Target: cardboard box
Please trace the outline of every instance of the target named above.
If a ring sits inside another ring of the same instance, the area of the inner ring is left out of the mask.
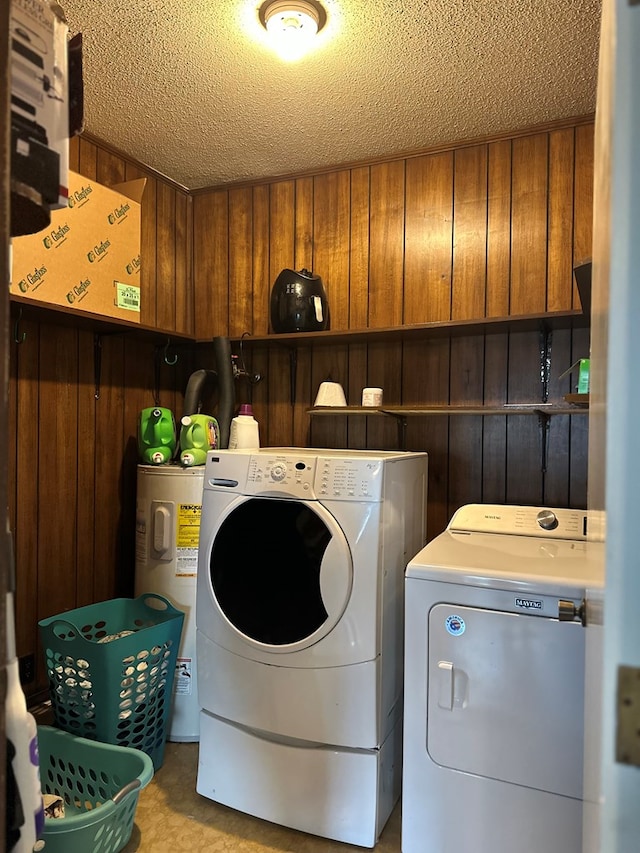
[[[12,242],[12,271],[10,292],[51,304],[134,322],[140,322],[140,223],[141,201],[146,179],[135,180],[109,188],[70,171],[68,208],[52,211],[50,225],[38,233],[14,238]]]

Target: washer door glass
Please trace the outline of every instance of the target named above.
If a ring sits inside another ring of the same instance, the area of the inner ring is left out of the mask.
[[[352,564],[350,550],[341,529],[331,514],[319,504],[312,505],[300,501],[265,498],[252,498],[240,503],[221,523],[213,543],[210,560],[210,576],[214,596],[224,616],[245,638],[269,647],[303,648],[317,641],[331,630],[343,613],[349,598],[352,582]]]

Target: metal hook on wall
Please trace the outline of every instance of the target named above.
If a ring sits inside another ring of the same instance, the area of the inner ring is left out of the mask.
[[[168,366],[173,366],[177,363],[178,359],[178,355],[179,354],[175,353],[172,358],[169,358],[168,351],[171,343],[169,338],[167,338],[167,342],[164,348],[164,356],[163,354],[165,364],[170,365]]]
[[[98,334],[94,334],[94,396],[95,400],[100,399],[101,387],[102,346],[102,337]]]
[[[16,344],[21,344],[25,341],[26,337],[26,332],[19,333],[19,327],[22,317],[22,308],[20,308],[14,326],[14,340]]]
[[[256,384],[261,381],[262,377],[259,373],[252,373],[248,370],[246,365],[243,347],[243,339],[250,334],[246,332],[244,332],[241,337],[239,344],[239,355],[231,354],[234,379],[242,378],[246,379],[252,385]]]

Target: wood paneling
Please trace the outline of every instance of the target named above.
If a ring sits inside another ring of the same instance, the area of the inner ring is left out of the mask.
[[[344,171],[317,177],[313,183],[313,225],[310,236],[313,240],[313,259],[314,271],[321,275],[330,307],[330,324],[333,329],[345,329],[349,327],[349,290],[344,285],[349,279],[350,219],[350,177],[349,172]]]
[[[509,298],[511,278],[510,272],[511,220],[511,141],[500,141],[488,145],[487,233],[486,317],[505,316],[509,314]]]
[[[404,180],[405,163],[401,161],[371,166],[369,208],[370,227],[369,266],[369,313],[368,326],[372,328],[403,324],[404,215],[405,211]]]
[[[252,275],[253,329],[259,334],[267,334],[269,330],[269,303],[271,288],[269,273],[269,189],[266,185],[253,188],[253,243],[252,254],[253,258]]]
[[[21,344],[12,343],[11,351],[12,373],[15,377],[10,389],[12,396],[11,416],[16,418],[9,422],[10,447],[15,448],[15,456],[11,456],[9,465],[16,492],[9,493],[10,516],[13,520],[14,546],[16,562],[16,613],[21,615],[16,620],[16,642],[19,655],[35,648],[36,621],[34,611],[37,602],[38,588],[38,536],[34,535],[41,527],[38,496],[39,448],[40,423],[45,422],[40,409],[40,401],[38,376],[40,360],[38,325],[22,321],[19,332],[26,336]]]
[[[487,258],[487,146],[476,146],[456,151],[454,162],[454,207],[452,295],[451,319],[469,319],[485,316],[486,270]]]
[[[369,303],[369,210],[370,188],[370,168],[365,167],[351,170],[350,264],[349,277],[349,328],[364,328],[368,327]]]
[[[499,140],[286,181],[264,182],[252,189],[254,223],[252,248],[218,217],[215,254],[221,272],[236,251],[252,252],[254,325],[245,331],[264,334],[268,326],[264,300],[281,268],[312,263],[327,285],[333,329],[356,329],[567,310],[578,306],[572,274],[572,265],[590,254],[592,204],[593,124],[581,121]],[[265,434],[270,442],[354,447],[398,448],[399,430],[395,420],[368,416],[311,419],[305,431],[304,406],[312,404],[320,382],[330,377],[344,386],[350,405],[359,404],[363,386],[382,385],[386,402],[483,403],[542,401],[540,334],[531,332],[421,342],[299,347],[295,356],[296,400],[290,402],[290,354],[276,347],[260,348],[268,390],[258,385],[253,399],[264,400]],[[532,502],[548,501],[575,506],[586,506],[586,418],[566,416],[543,424],[536,418],[480,417],[409,419],[404,429],[408,449],[427,449],[430,455],[429,535],[439,532],[461,501]],[[558,376],[567,366],[570,351],[576,359],[575,333],[566,331],[552,343],[550,375]],[[232,327],[211,321],[208,334],[225,334]],[[221,274],[216,283],[223,291],[232,287],[230,275]],[[206,206],[216,191],[196,196],[196,205]],[[549,384],[555,401],[562,401],[561,385]],[[204,264],[212,264],[213,250],[203,248]],[[196,275],[196,295],[204,280]]]
[[[514,140],[512,146],[511,260],[510,303],[510,314],[524,314],[544,311],[546,303],[547,233],[547,163],[549,142],[547,133]]]
[[[77,470],[78,492],[80,498],[77,502],[77,569],[75,573],[77,607],[95,602],[94,573],[88,568],[101,563],[101,555],[96,555],[94,539],[94,529],[96,522],[96,508],[104,506],[101,495],[96,493],[96,480],[97,476],[95,460],[97,454],[96,405],[96,378],[95,369],[96,348],[101,349],[101,341],[88,332],[80,332],[78,336],[77,417],[77,435],[83,439],[77,441]]]
[[[252,293],[252,253],[246,250],[252,243],[253,234],[252,193],[251,188],[241,188],[229,192],[229,231],[235,238],[229,249],[229,330],[231,335],[240,335],[249,328],[253,328],[253,302],[250,297]]]
[[[270,188],[270,222],[269,245],[269,282],[273,284],[281,270],[295,266],[296,248],[295,239],[296,235],[295,224],[295,181],[274,183]],[[219,333],[224,334],[224,330]]]
[[[593,185],[594,163],[594,125],[584,125],[575,128],[575,143],[574,236],[573,255],[574,267],[592,258],[593,218]],[[577,287],[574,282],[573,299],[573,307],[580,308],[580,302]]]
[[[229,243],[228,192],[222,191],[210,195],[197,197],[194,201],[194,240],[193,255],[194,259],[195,337],[202,340],[229,332]]]
[[[315,252],[314,241],[314,206],[315,202],[314,187],[314,178],[307,177],[296,180],[295,185],[295,243],[293,268],[297,270],[305,268],[312,271],[315,263],[314,256]]]
[[[407,162],[405,268],[404,322],[408,324],[447,320],[451,317],[453,196],[453,154],[448,152],[411,159]]]
[[[26,334],[22,344],[12,343],[11,357],[12,369],[10,422],[12,485],[10,502],[17,566],[17,643],[19,655],[35,654],[39,680],[27,688],[33,691],[44,684],[43,657],[38,638],[37,621],[50,615],[104,599],[133,593],[135,541],[136,435],[139,411],[157,402],[171,408],[179,417],[183,392],[191,366],[190,359],[181,357],[175,368],[164,365],[159,374],[159,399],[155,399],[155,345],[123,336],[108,336],[99,340],[101,356],[100,387],[95,387],[95,335],[66,326],[22,321],[20,328]]]
[[[574,168],[574,130],[570,128],[551,133],[549,141],[548,267],[547,272],[547,311],[564,310],[572,304],[573,234]]]

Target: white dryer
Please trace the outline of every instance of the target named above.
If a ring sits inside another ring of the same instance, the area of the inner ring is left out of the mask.
[[[405,586],[405,676],[402,853],[576,853],[582,850],[582,800],[585,631],[581,619],[586,591],[601,587],[601,544],[587,541],[585,511],[516,506],[468,505],[454,515],[445,532],[428,544],[407,566]]]
[[[264,448],[257,450],[209,452],[206,465],[200,538],[196,611],[196,639],[201,715],[197,789],[202,795],[270,821],[321,836],[373,847],[399,795],[401,768],[403,585],[405,563],[425,544],[427,457],[424,453],[283,448]]]

